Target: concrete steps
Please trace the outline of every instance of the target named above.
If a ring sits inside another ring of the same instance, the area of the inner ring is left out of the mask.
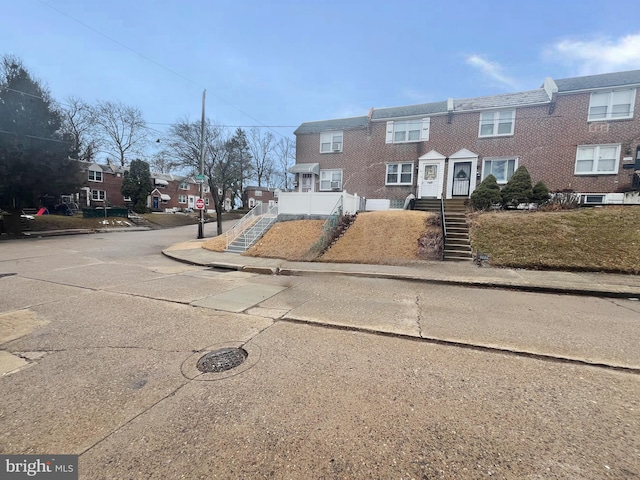
[[[466,210],[465,199],[449,199],[444,201],[445,242],[443,259],[446,261],[472,261],[472,249],[470,244],[469,231],[466,219]]]
[[[249,248],[268,231],[268,229],[277,221],[277,215],[261,215],[251,226],[229,244],[225,251],[232,253],[243,253]]]
[[[438,213],[439,215],[441,209],[440,204],[442,200],[434,198],[433,199],[429,198],[422,198],[420,199],[416,199],[414,210],[424,211]]]

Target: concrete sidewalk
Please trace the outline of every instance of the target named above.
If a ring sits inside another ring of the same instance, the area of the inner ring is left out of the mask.
[[[479,267],[471,262],[449,262],[425,261],[405,266],[330,263],[318,262],[292,262],[280,259],[261,258],[223,252],[214,252],[203,249],[201,240],[194,240],[173,245],[164,250],[163,254],[178,261],[196,265],[274,275],[295,275],[332,274],[417,281],[442,284],[451,284],[475,287],[512,289],[525,291],[621,298],[640,298],[640,276],[584,272],[539,271],[505,268]]]

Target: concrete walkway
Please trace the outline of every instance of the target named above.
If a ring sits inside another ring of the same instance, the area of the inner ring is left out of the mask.
[[[501,288],[527,291],[620,298],[640,298],[640,276],[584,272],[536,271],[519,269],[480,267],[471,262],[450,262],[424,261],[405,266],[330,263],[318,262],[292,262],[280,259],[259,258],[230,253],[213,252],[203,249],[201,239],[173,245],[164,250],[163,254],[178,261],[197,265],[273,275],[297,275],[332,274],[404,280],[487,288]]]

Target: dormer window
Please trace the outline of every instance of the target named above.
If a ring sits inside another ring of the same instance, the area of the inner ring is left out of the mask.
[[[320,153],[337,153],[342,152],[343,146],[343,131],[334,131],[332,132],[327,132],[321,133],[320,144]]]

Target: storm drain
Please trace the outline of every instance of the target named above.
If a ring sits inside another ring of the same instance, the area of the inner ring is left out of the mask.
[[[242,348],[222,348],[206,354],[199,359],[196,366],[199,371],[205,373],[223,372],[234,368],[242,364],[249,354]]]

